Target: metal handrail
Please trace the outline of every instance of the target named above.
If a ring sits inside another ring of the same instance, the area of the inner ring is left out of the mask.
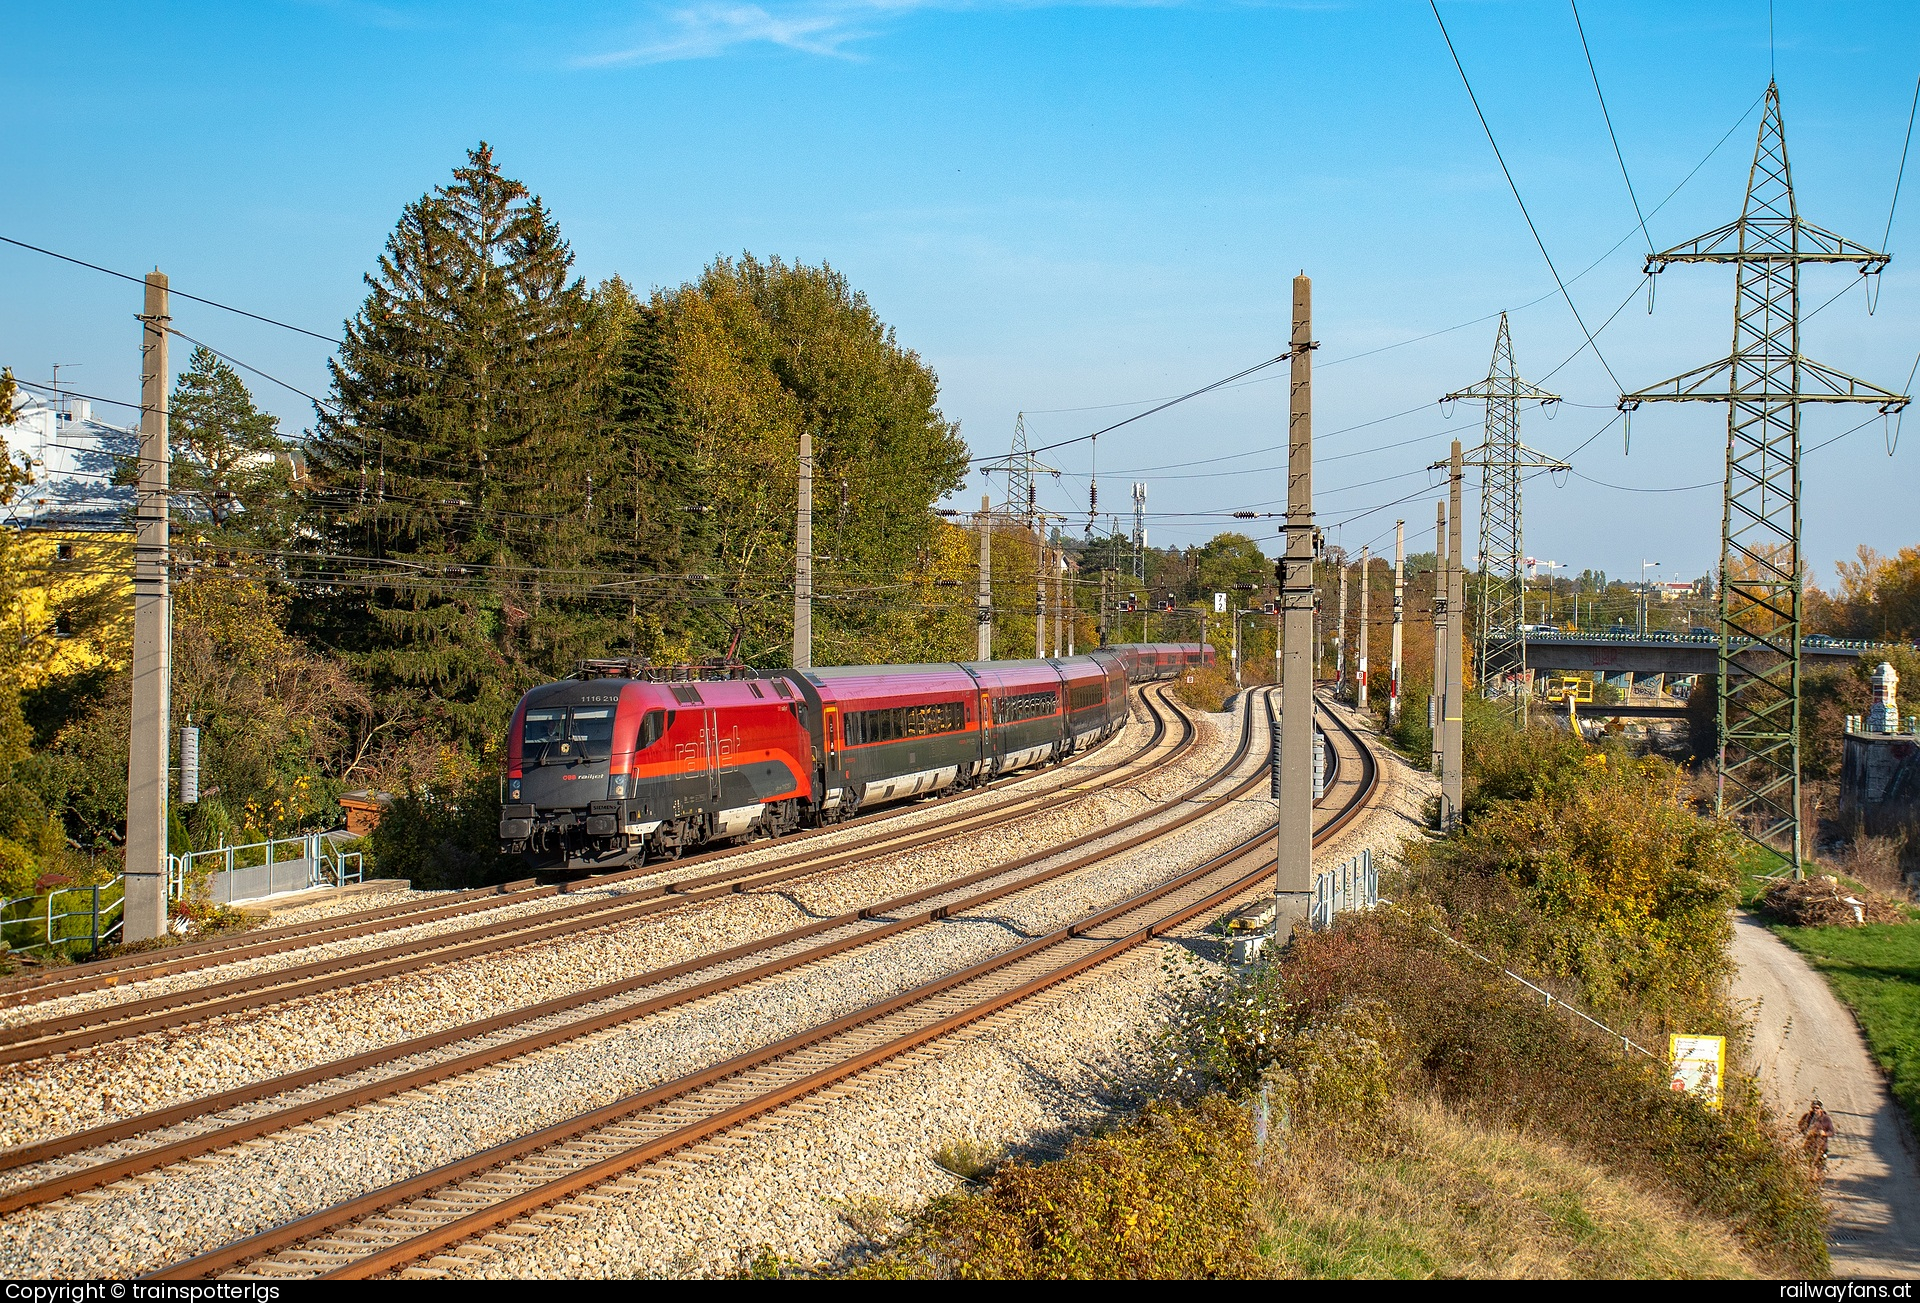
[[[61,887],[21,897],[0,899],[0,946],[20,951],[51,949],[68,942],[85,941],[96,951],[124,929],[124,875],[117,875],[94,887]],[[182,900],[196,860],[218,857],[227,869],[258,866],[235,862],[249,858],[248,852],[259,852],[264,864],[304,860],[309,864],[309,887],[357,884],[365,880],[363,852],[338,848],[332,833],[314,833],[167,856],[167,900]],[[87,898],[81,908],[57,909],[57,898],[85,893]],[[78,917],[89,920],[85,931],[70,931],[57,925]],[[301,854],[276,858],[275,847],[299,846]],[[23,927],[34,930],[39,940],[17,940]],[[5,916],[20,904],[33,906],[18,917]]]
[[[362,852],[341,850],[334,844],[335,832],[310,832],[292,836],[168,856],[168,899],[179,899],[184,896],[188,878],[197,871],[197,864],[218,857],[223,873],[243,868],[271,866],[277,862],[304,861],[309,865],[309,886],[344,885],[364,881],[364,858]],[[277,856],[276,848],[298,846],[298,854]]]
[[[86,941],[95,952],[124,927],[124,879],[117,876],[104,884],[88,887],[54,888],[44,893],[0,900],[0,939],[8,948],[21,951],[50,950],[68,942]],[[38,928],[42,939],[18,943],[8,935],[8,929],[16,929],[23,925]],[[85,908],[55,910],[56,897],[83,894],[87,896]],[[72,918],[89,919],[86,931],[56,930],[56,924]],[[36,904],[36,908],[18,918],[4,918],[6,912],[20,904]],[[103,892],[110,892],[117,886],[121,888],[119,894],[103,902]],[[116,921],[106,923],[117,911],[122,916]]]
[[[1547,634],[1533,633],[1521,635],[1530,644],[1608,643],[1613,644],[1654,644],[1684,646],[1717,647],[1720,641],[1719,634],[1686,634],[1667,631],[1578,631]],[[1920,649],[1913,644],[1842,638],[1816,634],[1802,636],[1801,645],[1855,651],[1872,651],[1895,649]],[[1732,645],[1743,647],[1761,645],[1756,639],[1734,639]]]

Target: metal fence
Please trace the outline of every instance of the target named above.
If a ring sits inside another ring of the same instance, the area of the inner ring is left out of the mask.
[[[1359,853],[1335,867],[1316,875],[1310,912],[1310,925],[1317,930],[1329,927],[1338,913],[1372,909],[1378,902],[1378,877],[1369,849],[1362,849]]]
[[[123,927],[123,880],[117,877],[98,887],[56,888],[45,893],[0,901],[0,942],[15,951],[53,950],[83,943],[89,951],[111,942]]]
[[[1609,629],[1527,634],[1527,643],[1548,646],[1579,644],[1657,644],[1690,647],[1718,647],[1720,633],[1697,634],[1660,630],[1615,630]],[[1821,635],[1807,635],[1802,638],[1802,647],[1818,650],[1873,652],[1895,648],[1914,649],[1913,644],[1844,638]],[[1731,644],[1738,649],[1756,645],[1751,639],[1734,638]]]
[[[190,880],[205,876],[209,894],[216,903],[228,904],[310,887],[345,885],[363,880],[363,858],[360,852],[339,849],[331,834],[318,832],[234,846],[225,846],[168,857],[168,899],[182,899]]]
[[[204,879],[207,896],[216,904],[229,905],[295,890],[360,883],[365,875],[362,852],[340,849],[331,833],[308,833],[292,837],[167,856],[167,893],[169,901],[184,899],[190,884]],[[56,888],[45,893],[0,900],[0,944],[17,951],[48,950],[84,943],[89,950],[114,941],[124,925],[124,878],[118,874],[99,887]]]
[[[1580,1008],[1474,949],[1444,930],[1429,923],[1422,922],[1422,926],[1484,964],[1496,969],[1505,976],[1543,1000],[1546,1010],[1561,1009],[1582,1020],[1610,1040],[1618,1042],[1626,1053],[1637,1053],[1665,1064],[1667,1059],[1596,1019]]]

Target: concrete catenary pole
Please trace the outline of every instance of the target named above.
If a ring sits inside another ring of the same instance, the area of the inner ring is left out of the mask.
[[[1063,578],[1063,582],[1066,586],[1066,598],[1065,609],[1067,613],[1065,627],[1065,653],[1069,658],[1075,655],[1077,615],[1078,610],[1077,601],[1073,600],[1074,589],[1071,582]]]
[[[1428,713],[1430,732],[1430,769],[1436,777],[1440,775],[1444,726],[1444,694],[1448,678],[1446,633],[1448,621],[1447,599],[1449,586],[1446,559],[1446,538],[1447,509],[1445,501],[1436,503],[1435,566],[1433,577],[1432,616],[1434,631],[1434,656]]]
[[[1451,453],[1449,506],[1448,595],[1449,622],[1447,658],[1448,672],[1442,776],[1442,830],[1449,829],[1458,821],[1463,799],[1464,637],[1465,630],[1464,565],[1461,512],[1463,481],[1463,459],[1460,441],[1454,440]]]
[[[1369,603],[1370,573],[1369,549],[1363,546],[1360,558],[1359,597],[1356,661],[1355,698],[1357,707],[1364,712],[1368,704]]]
[[[169,298],[167,277],[157,270],[146,277],[142,333],[142,408],[135,518],[134,629],[124,888],[124,937],[131,942],[163,936],[167,928],[167,783],[170,753],[170,679],[168,382],[169,378]]]
[[[1397,725],[1400,713],[1402,671],[1404,592],[1404,521],[1397,521],[1395,528],[1395,555],[1393,573],[1393,594],[1390,675],[1388,713],[1389,727]]]
[[[1035,611],[1035,659],[1045,658],[1047,654],[1046,639],[1047,617],[1047,569],[1049,552],[1040,531],[1044,529],[1044,524],[1036,519],[1033,523],[1036,538],[1035,561],[1036,604]]]
[[[984,662],[992,659],[993,618],[992,609],[992,515],[989,496],[983,494],[981,511],[978,516],[979,556],[979,570],[977,596],[977,660]]]
[[[811,607],[813,592],[812,546],[813,506],[812,500],[814,465],[812,432],[804,427],[800,433],[798,506],[795,567],[796,579],[793,626],[792,667],[798,669],[810,669],[812,640]]]
[[[1053,621],[1053,654],[1057,658],[1063,654],[1064,636],[1063,580],[1065,565],[1064,550],[1054,549],[1051,554]]]
[[[1312,818],[1314,621],[1311,384],[1311,283],[1303,273],[1293,281],[1286,548],[1278,574],[1283,615],[1282,698],[1277,835],[1276,933],[1284,937],[1308,915],[1313,887]]]
[[[1335,674],[1337,695],[1345,696],[1347,684],[1346,662],[1348,599],[1348,566],[1343,555],[1339,573],[1338,604],[1338,621],[1335,639]]]

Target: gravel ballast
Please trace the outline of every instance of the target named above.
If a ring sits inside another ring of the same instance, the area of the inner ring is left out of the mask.
[[[0,1264],[14,1274],[58,1273],[78,1256],[96,1259],[96,1270],[142,1270],[369,1187],[391,1181],[749,1047],[995,952],[1166,876],[1175,866],[1196,860],[1266,821],[1262,803],[1248,800],[1221,817],[1053,884],[996,903],[981,915],[958,918],[653,1018],[169,1170],[158,1177],[18,1214],[0,1225]],[[1066,821],[1070,827],[993,829],[990,861],[962,845],[923,851],[774,894],[738,897],[677,921],[690,935],[674,936],[656,920],[623,939],[621,929],[528,952],[529,963],[562,948],[581,961],[580,946],[598,946],[583,962],[596,981],[672,961],[685,949],[703,951],[857,903],[1011,857],[1027,839],[1052,842],[1088,827],[1106,827],[1113,840],[1133,832],[1129,814],[1188,785],[1225,757],[1234,721],[1215,720],[1205,730],[1196,754],[1169,772],[1028,822]],[[281,1030],[296,1045],[274,1052],[256,1015],[227,1044],[244,1043],[255,1055],[240,1062],[239,1075],[263,1075],[257,1060],[311,1058],[315,1030],[329,1034],[321,1059],[352,1052],[353,1030],[341,1030],[340,1005]],[[409,1003],[426,1005],[410,1035],[445,1017],[439,1006],[473,994],[461,984],[460,964],[406,982]],[[219,1032],[217,1027],[164,1035],[166,1054],[149,1054],[205,1075],[182,1042]],[[395,1010],[385,1006],[372,1024],[390,1044]],[[505,956],[491,956],[487,976],[495,989],[503,983]],[[68,1057],[74,1062],[109,1057],[106,1050]]]

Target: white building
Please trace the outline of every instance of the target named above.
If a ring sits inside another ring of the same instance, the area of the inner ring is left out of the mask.
[[[16,399],[14,423],[0,428],[0,436],[16,461],[26,461],[34,482],[17,493],[14,501],[0,508],[0,524],[53,529],[123,531],[129,529],[134,501],[133,486],[113,482],[123,467],[129,475],[138,452],[138,431],[95,419],[89,400],[78,398],[45,398],[22,389]]]

